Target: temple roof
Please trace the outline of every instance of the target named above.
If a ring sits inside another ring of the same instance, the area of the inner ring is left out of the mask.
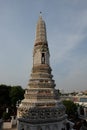
[[[36,35],[35,44],[40,43],[38,42],[42,43],[40,42],[44,43],[47,43],[46,28],[46,25],[43,19],[41,14],[40,14],[37,24],[36,31]]]

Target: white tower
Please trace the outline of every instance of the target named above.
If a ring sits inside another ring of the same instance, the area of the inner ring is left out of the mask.
[[[18,126],[18,130],[58,130],[66,130],[66,119],[65,108],[63,104],[61,102],[59,98],[58,92],[55,88],[55,81],[52,79],[53,77],[51,73],[52,70],[50,66],[50,57],[47,39],[46,32],[46,26],[44,20],[43,21],[41,14],[37,23],[36,33],[36,37],[34,46],[33,57],[33,64],[31,76],[29,83],[26,89],[24,97],[25,97],[22,101],[18,109],[18,122],[19,120]]]

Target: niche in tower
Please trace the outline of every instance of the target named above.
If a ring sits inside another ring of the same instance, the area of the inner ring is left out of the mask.
[[[44,64],[45,64],[45,53],[42,53],[41,58],[41,63]]]

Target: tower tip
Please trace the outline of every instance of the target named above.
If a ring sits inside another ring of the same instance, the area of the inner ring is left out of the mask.
[[[40,10],[40,16],[42,16],[42,12]]]

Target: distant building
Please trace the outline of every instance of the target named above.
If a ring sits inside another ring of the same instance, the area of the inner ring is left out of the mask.
[[[55,81],[52,79],[53,77],[51,73],[52,70],[50,66],[50,55],[49,50],[46,33],[46,26],[44,20],[43,21],[41,14],[37,23],[36,34],[36,38],[34,46],[33,57],[33,64],[31,76],[29,83],[25,91],[24,98],[18,108],[18,115],[17,113],[18,119],[18,130],[70,130],[70,122],[67,121],[67,117],[65,113],[65,108],[61,101],[60,100],[58,93],[58,92],[55,88]]]
[[[74,96],[70,95],[70,94],[66,96],[67,95],[62,95],[61,98],[62,102],[64,100],[68,100],[72,101],[76,104],[78,105],[78,114],[79,118],[80,118],[87,121],[87,95],[84,95],[83,93],[79,93]]]
[[[78,104],[78,112],[79,118],[83,119],[87,121],[87,96],[85,95],[78,95],[76,96],[77,98],[78,99],[73,101],[77,104]]]

